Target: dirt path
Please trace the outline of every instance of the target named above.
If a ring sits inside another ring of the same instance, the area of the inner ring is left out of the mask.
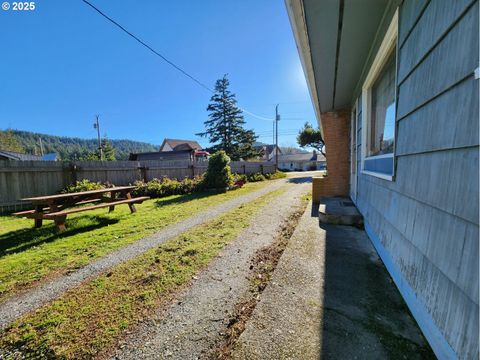
[[[307,209],[299,222],[277,266],[269,284],[266,288],[234,347],[230,358],[236,360],[275,359],[298,359],[311,360],[322,359],[431,359],[435,358],[369,239],[364,231],[350,226],[326,224],[319,225],[317,207]]]
[[[191,286],[178,296],[178,301],[165,311],[160,310],[157,316],[138,326],[127,339],[122,342],[112,357],[116,359],[150,359],[157,358],[180,359],[200,359],[212,357],[212,350],[221,345],[228,327],[228,321],[232,316],[236,305],[249,296],[251,285],[248,278],[250,271],[250,261],[258,250],[271,244],[277,236],[280,227],[301,203],[300,198],[309,190],[311,185],[301,178],[289,179],[290,184],[285,194],[273,200],[256,218],[250,226],[233,242],[224,249],[220,256],[211,263],[206,270],[202,272]]]
[[[66,274],[21,293],[8,298],[0,304],[0,330],[4,329],[9,324],[17,318],[35,309],[56,298],[68,290],[78,285],[86,280],[99,274],[119,264],[129,260],[154,247],[192,228],[254,199],[277,189],[291,181],[288,179],[273,181],[261,189],[226,202],[200,213],[195,216],[168,227],[152,236],[144,238],[118,250],[87,265],[73,272]]]

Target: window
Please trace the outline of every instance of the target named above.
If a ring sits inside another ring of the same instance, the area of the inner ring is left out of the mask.
[[[397,55],[398,9],[394,15],[370,68],[362,88],[362,148],[362,172],[374,176],[393,181],[394,167],[395,134],[396,122],[396,71]]]
[[[393,153],[394,143],[395,117],[395,71],[396,67],[395,56],[395,49],[387,62],[379,77],[372,86],[371,93],[371,117],[370,122],[369,153],[370,156]]]

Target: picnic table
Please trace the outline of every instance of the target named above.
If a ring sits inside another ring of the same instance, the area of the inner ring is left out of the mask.
[[[110,213],[114,210],[116,205],[125,204],[129,206],[131,213],[137,212],[134,204],[141,203],[150,197],[132,197],[131,190],[135,188],[134,186],[121,186],[95,190],[36,197],[21,199],[33,203],[34,209],[15,213],[12,215],[34,219],[34,224],[36,228],[41,227],[43,220],[53,220],[61,233],[65,230],[65,222],[67,215],[74,213],[93,210],[95,209],[108,207]],[[80,205],[91,204],[96,204],[89,206],[78,206]]]

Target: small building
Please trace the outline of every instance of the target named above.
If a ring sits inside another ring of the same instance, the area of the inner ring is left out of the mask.
[[[14,151],[0,150],[0,160],[9,160],[32,161],[56,161],[57,159],[57,154],[55,153],[49,153],[42,156],[35,155],[15,152]]]
[[[314,151],[311,153],[303,153],[279,155],[278,160],[278,169],[285,171],[301,171],[318,170],[322,170],[326,169],[326,160],[324,156]],[[275,157],[273,157],[271,161],[275,161]]]
[[[131,153],[128,159],[132,161],[153,160],[176,160],[201,161],[207,160],[210,154],[206,151],[203,150],[198,142],[189,140],[169,139],[166,138],[162,143],[158,152],[135,153]]]
[[[275,156],[276,152],[276,148],[278,148],[278,153],[282,155],[282,152],[280,148],[274,144],[272,145],[268,145],[262,144],[264,145],[258,145],[254,146],[254,149],[258,152],[259,152],[260,156],[259,160],[267,161],[271,161],[274,156]]]
[[[189,140],[171,139],[165,138],[162,143],[159,150],[161,152],[173,151],[186,150],[192,149],[195,150],[202,150],[202,148],[200,144],[196,141]]]
[[[194,159],[194,155],[195,151],[193,150],[179,150],[177,151],[154,152],[136,153],[130,153],[129,158],[130,161],[135,161],[158,160],[168,160],[172,161],[177,160],[184,160],[191,161]]]

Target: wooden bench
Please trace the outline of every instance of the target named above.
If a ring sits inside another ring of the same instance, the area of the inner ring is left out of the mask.
[[[38,197],[34,198],[22,199],[32,202],[36,209],[18,212],[13,215],[17,216],[31,218],[35,220],[35,227],[42,227],[42,220],[53,220],[61,233],[65,230],[65,222],[67,215],[75,213],[93,210],[108,207],[110,212],[114,210],[116,205],[126,204],[129,206],[131,213],[136,212],[135,204],[139,204],[150,198],[148,197],[141,197],[133,198],[130,193],[134,186],[125,186],[123,187],[116,187],[98,190]],[[73,207],[79,205],[84,205],[90,203],[100,203],[98,205]],[[105,196],[108,192],[111,196]]]

